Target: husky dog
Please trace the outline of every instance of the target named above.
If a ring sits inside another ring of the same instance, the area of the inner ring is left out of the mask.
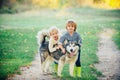
[[[49,68],[50,65],[53,61],[58,62],[58,61],[63,54],[61,50],[59,49],[55,50],[57,51],[51,52],[50,52],[48,47],[49,43],[48,41],[49,37],[50,37],[49,32],[45,31],[40,31],[42,32],[38,32],[37,38],[39,46],[38,52],[40,53],[40,57],[41,61],[42,72],[46,72],[44,73],[48,72]],[[58,45],[56,44],[55,44],[54,47]]]
[[[63,68],[66,63],[70,64],[69,65],[69,68],[70,76],[73,76],[73,71],[75,63],[78,57],[78,53],[79,47],[78,47],[76,42],[66,40],[64,44],[64,47],[66,51],[66,52],[64,55],[60,49],[58,49],[55,51],[51,53],[49,50],[48,45],[49,43],[46,38],[48,37],[45,35],[41,37],[43,38],[42,39],[41,44],[39,50],[41,61],[42,68],[42,72],[48,72],[49,67],[52,62],[57,62],[58,64],[58,71],[57,75],[60,76],[61,76],[61,73]],[[58,44],[54,45],[55,46]]]
[[[65,43],[65,46],[66,54],[62,56],[58,62],[59,63],[58,68],[58,76],[61,76],[61,73],[63,68],[66,63],[70,64],[69,65],[69,70],[70,76],[74,77],[72,76],[74,76],[73,73],[75,63],[78,57],[78,54],[79,48],[76,42],[72,41],[67,41],[67,43]]]

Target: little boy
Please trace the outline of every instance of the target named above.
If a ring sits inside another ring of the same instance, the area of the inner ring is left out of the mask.
[[[80,48],[82,44],[82,40],[80,36],[76,31],[77,27],[76,23],[72,20],[69,20],[66,25],[67,32],[60,38],[59,43],[59,48],[61,48],[62,52],[65,53],[65,49],[63,48],[63,44],[65,40],[72,41],[73,41],[77,42],[79,47],[78,58],[75,64],[77,65],[74,67],[74,73],[73,73],[75,77],[77,73],[77,77],[81,77],[81,67],[80,56],[80,52],[81,52]]]

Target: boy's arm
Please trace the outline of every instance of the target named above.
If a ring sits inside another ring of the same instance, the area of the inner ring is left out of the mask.
[[[82,45],[82,39],[78,33],[78,46],[81,47]]]
[[[58,43],[58,48],[62,50],[63,53],[65,53],[65,48],[64,50],[63,44],[65,39],[65,35],[61,37]]]

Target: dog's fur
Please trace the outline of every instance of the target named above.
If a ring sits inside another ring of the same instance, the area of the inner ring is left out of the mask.
[[[64,54],[60,51],[62,50],[57,50],[51,53],[49,52],[48,47],[49,42],[47,40],[46,42],[46,38],[45,40],[46,36],[42,36],[43,38],[43,40],[40,48],[39,49],[41,59],[42,67],[43,72],[47,72],[49,67],[51,63],[55,61],[56,62],[58,63],[58,74],[57,72],[58,76],[61,76],[61,73],[63,68],[66,63],[67,63],[71,64],[69,66],[70,76],[73,76],[73,71],[75,63],[78,57],[78,52],[79,48],[76,44],[75,42],[71,42],[66,40],[64,44],[66,46],[64,46],[66,50],[66,53]],[[42,35],[37,35],[40,36]]]

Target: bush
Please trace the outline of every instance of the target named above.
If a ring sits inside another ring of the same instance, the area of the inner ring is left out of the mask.
[[[0,13],[10,13],[10,14],[18,12],[14,9],[11,9],[7,7],[4,7],[0,9]]]

